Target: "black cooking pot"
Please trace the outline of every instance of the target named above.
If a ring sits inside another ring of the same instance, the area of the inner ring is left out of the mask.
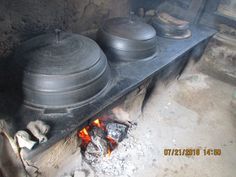
[[[66,107],[72,106],[76,104],[90,100],[93,98],[105,88],[108,83],[110,76],[109,67],[106,57],[97,44],[92,40],[86,37],[76,34],[61,32],[63,33],[41,35],[25,42],[19,47],[16,53],[14,61],[17,68],[23,72],[22,84],[24,95],[24,100],[26,104],[37,107],[49,108]]]
[[[189,22],[179,19],[176,18],[166,13],[162,12],[163,13],[158,13],[152,20],[152,24],[156,30],[158,35],[162,37],[172,38],[177,39],[182,39],[187,38],[191,36],[191,32],[189,29]]]
[[[144,59],[151,58],[156,54],[157,48],[157,41],[155,29],[151,26],[143,22],[136,18],[129,17],[119,17],[117,18],[108,19],[102,26],[99,30],[97,34],[97,39],[99,43],[107,54],[109,59],[117,60],[130,61],[135,61],[140,59]]]

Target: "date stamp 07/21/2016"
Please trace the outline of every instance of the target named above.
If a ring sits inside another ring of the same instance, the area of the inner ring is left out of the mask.
[[[221,156],[221,149],[216,149],[208,148],[202,149],[198,148],[194,149],[195,148],[178,149],[177,148],[175,149],[164,149],[163,154],[164,152],[164,156],[202,156],[200,155],[207,156]]]

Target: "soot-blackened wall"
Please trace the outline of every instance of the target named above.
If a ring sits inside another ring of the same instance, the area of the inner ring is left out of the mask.
[[[14,47],[18,45],[22,41],[30,38],[36,35],[47,32],[52,31],[56,28],[59,28],[65,31],[71,31],[77,33],[81,33],[85,31],[90,31],[98,28],[104,19],[111,17],[118,16],[127,16],[129,9],[129,0],[0,0],[0,58],[3,58],[9,55]]]

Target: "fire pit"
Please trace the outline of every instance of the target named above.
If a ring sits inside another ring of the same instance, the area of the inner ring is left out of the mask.
[[[6,56],[9,60],[1,66],[0,72],[4,74],[3,88],[0,92],[1,100],[0,105],[10,118],[5,119],[11,123],[11,128],[16,128],[10,133],[2,131],[6,127],[1,125],[1,134],[0,138],[10,142],[18,161],[23,168],[22,173],[28,172],[32,177],[39,175],[46,177],[69,177],[123,176],[130,177],[139,172],[138,176],[150,176],[146,171],[147,167],[155,167],[160,158],[157,143],[165,145],[157,139],[160,128],[155,116],[147,115],[145,119],[141,116],[154,92],[154,86],[163,82],[167,83],[181,76],[190,59],[199,60],[209,40],[215,34],[215,30],[198,23],[201,17],[200,11],[204,11],[207,2],[203,1],[169,1],[133,1],[131,7],[128,0],[110,1],[81,1],[62,1],[48,3],[44,1],[32,1],[29,6],[27,1],[8,2],[3,0],[0,10],[1,33],[0,40],[0,54]],[[172,103],[166,103],[164,108],[158,104],[159,114],[165,109],[169,109]],[[5,160],[0,165],[0,175],[5,175]],[[0,155],[6,155],[3,150]],[[12,52],[7,54],[9,48]],[[181,113],[176,117],[182,117]],[[5,11],[9,8],[10,12]]]
[[[157,37],[157,40],[163,45],[157,46],[159,49],[159,54],[151,60],[142,60],[134,62],[114,62],[110,63],[110,68],[112,80],[110,83],[109,88],[104,90],[101,94],[97,95],[96,99],[92,99],[85,103],[74,107],[70,107],[65,111],[60,112],[56,109],[57,113],[49,111],[45,113],[40,110],[34,110],[30,109],[26,106],[22,107],[15,119],[22,120],[18,122],[18,127],[24,129],[29,121],[42,120],[52,126],[49,133],[48,141],[40,146],[36,146],[33,150],[27,152],[25,158],[29,159],[41,153],[60,140],[73,132],[86,126],[89,124],[91,119],[96,119],[97,114],[106,112],[110,109],[121,99],[130,92],[139,86],[150,80],[155,76],[160,80],[166,80],[177,77],[178,74],[181,73],[184,67],[187,63],[190,55],[194,53],[195,46],[201,46],[197,49],[197,53],[204,51],[199,49],[204,49],[208,39],[213,35],[215,31],[206,27],[197,27],[195,26],[191,27],[192,35],[190,38],[182,40],[167,39],[165,38]]]
[[[102,118],[99,118],[95,120],[89,125],[84,128],[78,132],[78,136],[82,139],[81,149],[84,156],[87,162],[92,163],[96,162],[97,158],[99,157],[106,156],[106,155],[110,156],[112,150],[114,150],[118,144],[120,142],[126,137],[128,126],[119,122],[116,122],[107,116],[103,116]]]
[[[64,147],[56,150],[51,150],[59,142],[63,142],[66,137],[76,132],[75,145],[74,149],[77,155],[83,155],[83,159],[93,167],[100,163],[102,158],[111,156],[122,143],[123,152],[132,147],[132,143],[127,143],[126,136],[129,136],[129,131],[135,123],[135,119],[127,120],[117,120],[110,116],[111,110],[124,100],[127,95],[138,89],[132,97],[137,97],[140,93],[144,99],[146,91],[142,92],[143,84],[147,90],[152,80],[167,80],[177,77],[183,70],[191,56],[200,56],[210,38],[216,31],[203,26],[189,25],[192,35],[187,38],[178,40],[156,36],[156,31],[145,19],[141,19],[136,16],[130,16],[130,18],[120,17],[104,19],[104,25],[100,24],[100,30],[97,34],[98,41],[106,51],[107,57],[95,41],[82,35],[57,30],[53,33],[45,33],[26,41],[18,48],[12,61],[10,71],[19,85],[10,84],[12,90],[20,87],[16,96],[23,96],[18,110],[13,116],[16,121],[17,131],[21,130],[16,136],[17,141],[26,142],[27,138],[32,141],[28,149],[22,149],[26,146],[21,145],[23,159],[33,166],[36,161],[41,162],[41,156],[47,161],[49,156],[52,160],[60,156],[66,159],[66,152],[72,152],[66,148],[67,140]],[[122,158],[126,158],[129,154],[120,154]],[[131,99],[130,103],[134,104],[137,100]],[[37,123],[47,128],[39,128]],[[140,103],[139,109],[143,108]]]

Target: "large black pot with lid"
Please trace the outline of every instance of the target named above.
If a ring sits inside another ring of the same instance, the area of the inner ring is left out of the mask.
[[[62,32],[58,32],[55,34],[53,33],[41,35],[25,42],[17,49],[14,61],[14,65],[16,69],[22,72],[22,87],[24,98],[24,102],[28,105],[41,108],[67,108],[96,98],[96,95],[106,88],[110,78],[109,66],[106,57],[98,45],[92,40],[84,36],[76,34]]]
[[[108,59],[119,61],[136,61],[141,59],[145,59],[152,58],[156,54],[157,50],[157,44],[156,31],[151,25],[147,24],[136,18],[131,14],[130,17],[118,17],[106,20],[99,30],[97,34],[97,39],[99,44],[101,45],[108,57]]]
[[[158,35],[162,37],[164,37],[176,39],[183,39],[187,38],[191,36],[191,32],[189,29],[189,22],[182,20],[170,15],[170,14],[163,12],[157,12],[156,16],[152,19],[152,24],[156,30]]]

